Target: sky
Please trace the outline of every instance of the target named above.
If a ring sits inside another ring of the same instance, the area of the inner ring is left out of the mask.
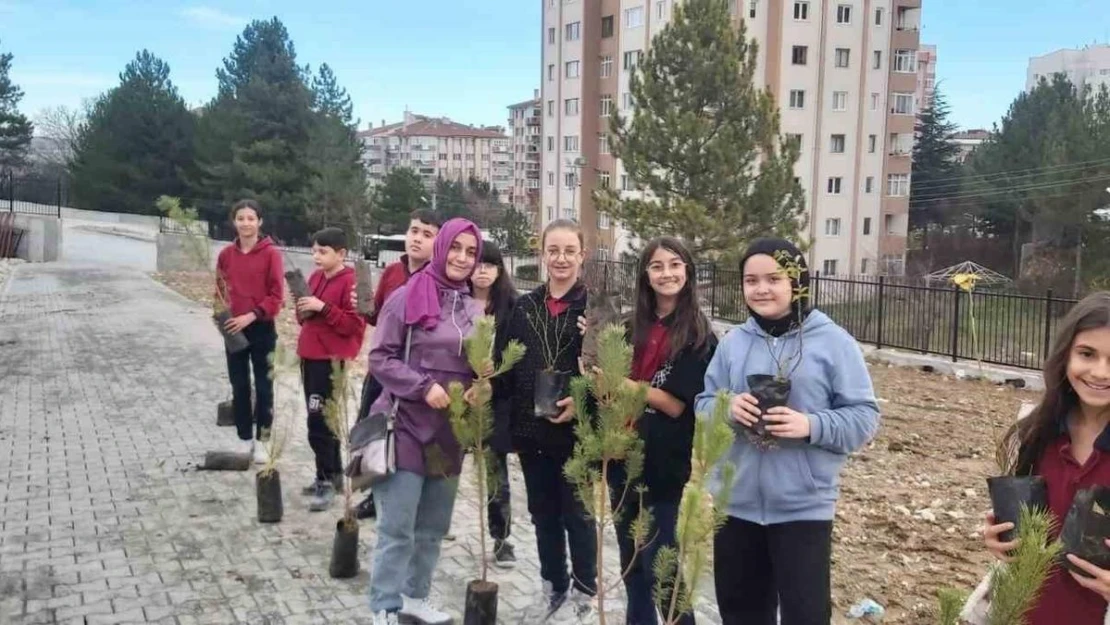
[[[19,109],[33,118],[49,106],[75,107],[117,84],[119,71],[144,47],[169,63],[172,78],[188,105],[200,105],[215,95],[215,70],[230,51],[237,35],[251,19],[281,18],[291,34],[301,65],[328,63],[350,93],[362,125],[399,121],[405,110],[481,125],[506,125],[508,105],[529,99],[541,82],[542,0],[248,0],[224,1],[0,0],[0,52],[14,53],[12,78],[26,93]],[[1105,0],[923,0],[922,42],[938,46],[937,80],[952,109],[952,119],[964,128],[991,128],[1023,87],[1028,58],[1056,50],[1110,41],[1110,15]]]

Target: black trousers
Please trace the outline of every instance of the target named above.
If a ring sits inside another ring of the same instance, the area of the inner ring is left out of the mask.
[[[781,608],[781,625],[829,625],[832,616],[830,571],[832,532],[832,521],[795,522],[764,526],[729,517],[715,537],[715,584],[718,604],[723,625],[776,625],[776,609]]]
[[[270,368],[269,358],[276,347],[277,335],[274,323],[270,321],[256,321],[243,330],[243,334],[250,344],[248,348],[234,354],[226,353],[228,373],[233,393],[233,410],[238,437],[242,440],[264,439],[273,422],[273,383],[269,376]],[[252,370],[254,379],[255,399],[252,416],[251,394]]]
[[[512,520],[511,499],[507,459],[507,454],[494,453],[492,459],[495,465],[490,468],[490,472],[496,476],[496,484],[490,483],[490,496],[487,508],[490,534],[492,538],[498,541],[503,541],[510,536]]]
[[[344,471],[341,464],[340,445],[338,439],[328,426],[325,412],[326,402],[332,396],[333,386],[331,378],[332,372],[332,360],[315,360],[301,359],[301,371],[307,410],[307,426],[309,443],[315,457],[316,469],[316,480],[321,481],[338,481]]]

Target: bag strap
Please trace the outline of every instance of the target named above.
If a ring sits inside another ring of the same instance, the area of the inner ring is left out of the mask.
[[[410,359],[413,329],[413,325],[409,325],[407,331],[405,343],[404,356],[403,362],[407,365]],[[389,414],[387,425],[389,431],[393,429],[399,405],[399,397],[394,396],[392,408]]]

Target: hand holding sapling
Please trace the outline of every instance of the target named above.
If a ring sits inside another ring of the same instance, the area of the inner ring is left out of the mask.
[[[732,398],[730,405],[730,413],[734,420],[747,427],[752,427],[758,422],[762,412],[758,406],[758,399],[749,393],[740,393]]]
[[[450,403],[450,398],[448,394],[440,384],[434,383],[426,393],[424,398],[427,405],[437,410],[447,409]]]
[[[763,416],[763,420],[769,424],[765,428],[771,435],[782,438],[797,439],[807,439],[810,435],[810,422],[808,416],[785,406],[771,407]]]
[[[325,307],[325,303],[321,300],[314,296],[309,296],[298,299],[296,304],[298,312],[319,312]]]
[[[1110,601],[1110,571],[1101,568],[1073,554],[1068,554],[1067,558],[1070,563],[1083,571],[1086,575],[1080,574],[1070,570],[1069,573],[1081,586],[1099,595],[1105,600]],[[1105,539],[1105,545],[1110,548],[1110,539]]]
[[[226,322],[224,326],[229,333],[236,334],[241,332],[247,327],[257,320],[257,316],[254,312],[250,312],[243,315],[233,317]]]

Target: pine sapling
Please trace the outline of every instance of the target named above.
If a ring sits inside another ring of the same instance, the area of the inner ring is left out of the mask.
[[[264,445],[267,452],[267,460],[258,474],[265,477],[274,473],[286,447],[290,427],[281,423],[281,411],[275,408],[271,427],[263,429],[260,434],[260,442]],[[288,387],[293,386],[288,382],[295,377],[299,370],[300,361],[295,352],[283,346],[282,342],[278,341],[274,350],[268,357],[269,365],[268,376],[275,386],[275,397],[278,389],[286,389],[291,393],[295,394],[296,390]]]
[[[495,322],[493,317],[487,315],[476,319],[472,334],[463,341],[468,362],[477,375],[469,390],[464,390],[462,383],[454,382],[449,385],[448,392],[450,397],[449,416],[453,431],[463,451],[472,455],[474,484],[478,497],[481,582],[487,581],[489,562],[486,540],[487,525],[486,506],[499,487],[497,472],[493,470],[492,453],[488,445],[494,426],[491,379],[509,370],[519,362],[525,353],[525,347],[517,340],[510,341],[501,354],[499,364],[495,365],[493,349],[495,341]]]
[[[937,625],[961,625],[959,620],[961,611],[968,598],[968,593],[963,591],[950,588],[945,588],[938,591],[938,612]]]
[[[691,463],[691,476],[683,491],[676,523],[676,545],[660,547],[653,564],[655,581],[654,598],[663,613],[665,625],[676,625],[685,614],[693,612],[698,585],[711,568],[714,535],[726,520],[728,498],[735,475],[735,466],[722,461],[734,442],[734,432],[730,425],[729,400],[728,391],[717,392],[711,415],[698,415],[695,425]],[[717,474],[716,492],[712,491],[712,477]]]
[[[602,328],[598,336],[598,367],[589,374],[574,379],[571,388],[577,419],[575,425],[576,442],[572,456],[564,468],[566,476],[575,487],[578,497],[596,524],[597,582],[596,593],[600,625],[606,624],[605,599],[608,590],[621,580],[606,580],[604,574],[605,550],[604,538],[606,525],[620,522],[627,514],[636,513],[630,525],[634,550],[639,552],[645,543],[650,526],[650,515],[643,505],[643,490],[632,488],[642,473],[644,457],[643,444],[635,426],[645,409],[647,389],[643,383],[629,384],[633,349],[625,340],[623,327],[615,323]],[[623,465],[625,476],[624,484],[615,496],[616,506],[611,504],[609,471],[619,465]],[[634,494],[636,505],[629,506],[629,494]],[[596,400],[596,410],[591,410],[590,396]],[[622,578],[628,571],[621,571]]]
[[[1012,560],[1004,565],[996,566],[991,575],[991,598],[988,619],[988,625],[1028,625],[1028,614],[1037,601],[1046,581],[1056,565],[1062,546],[1058,540],[1050,540],[1055,523],[1049,511],[1038,508],[1033,509],[1023,506],[1020,516],[1018,536],[1019,544],[1012,555]]]
[[[345,467],[347,463],[346,456],[349,450],[351,420],[351,404],[358,401],[345,362],[337,359],[332,361],[331,382],[331,394],[325,402],[324,413],[326,425],[337,439],[340,451],[340,466]],[[358,526],[352,499],[354,495],[350,480],[342,478],[342,493],[344,501],[344,513],[341,521],[345,530],[351,531]]]

